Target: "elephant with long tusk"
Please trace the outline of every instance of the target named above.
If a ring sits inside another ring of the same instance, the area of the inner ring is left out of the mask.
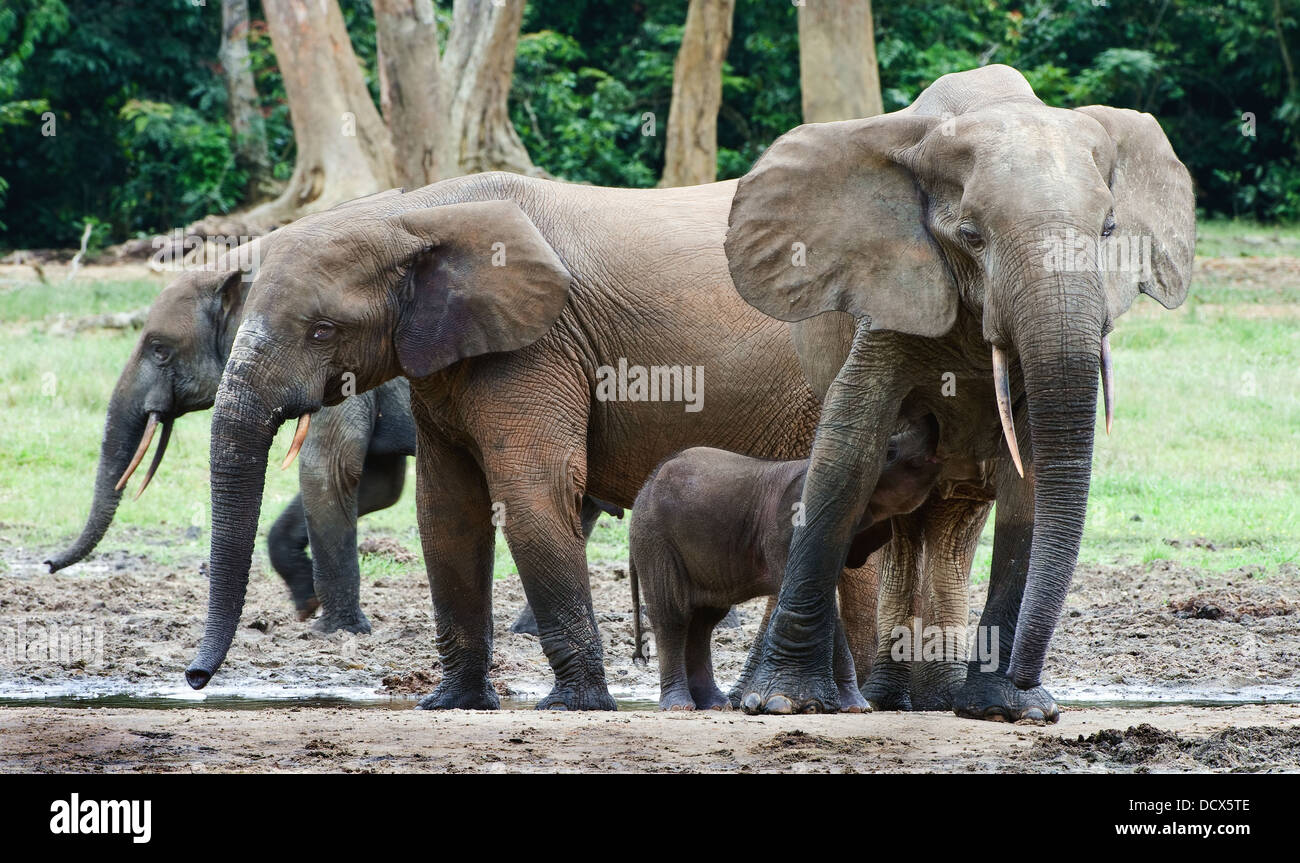
[[[838,696],[832,671],[835,586],[853,531],[881,467],[890,424],[899,411],[933,413],[941,425],[939,452],[948,464],[971,467],[919,510],[895,521],[894,539],[881,555],[880,649],[863,692],[874,707],[916,706],[917,682],[923,681],[927,706],[952,705],[961,715],[995,720],[1056,719],[1059,710],[1040,677],[1079,553],[1091,472],[1099,368],[1108,433],[1115,417],[1110,331],[1141,291],[1171,309],[1187,297],[1195,237],[1195,209],[1191,179],[1153,116],[1104,106],[1061,109],[1044,105],[1017,70],[995,65],[940,77],[905,110],[866,119],[801,126],[775,141],[739,183],[729,217],[726,253],[735,288],[755,307],[798,328],[801,361],[826,399],[803,493],[808,522],[794,531],[785,578],[742,705],[754,714],[835,710]],[[966,584],[974,548],[995,497],[998,504],[992,573],[980,631],[998,647],[996,670],[965,658]],[[928,583],[941,624],[963,633],[961,652],[940,662],[891,658],[890,634],[914,616],[913,589]]]

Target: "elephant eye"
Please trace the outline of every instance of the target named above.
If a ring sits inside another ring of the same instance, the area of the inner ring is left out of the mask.
[[[158,364],[163,365],[167,363],[172,357],[172,352],[171,348],[159,342],[152,342],[151,349],[155,360]]]
[[[325,341],[330,339],[335,333],[335,326],[331,323],[322,321],[315,324],[312,330],[311,338],[316,341]]]
[[[1116,222],[1112,212],[1106,217],[1101,234],[1103,238],[1111,236],[1116,228]]]
[[[959,226],[958,230],[963,240],[973,249],[978,250],[983,248],[984,241],[980,233],[976,227],[969,223],[964,223]]]

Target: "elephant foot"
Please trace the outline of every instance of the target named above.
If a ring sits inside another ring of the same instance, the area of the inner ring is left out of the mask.
[[[531,605],[526,605],[520,613],[518,617],[510,626],[509,631],[516,634],[527,634],[538,636],[540,633],[537,621]]]
[[[309,620],[321,604],[318,598],[313,595],[301,601],[295,600],[295,608],[298,621],[303,622]]]
[[[966,665],[960,662],[941,663],[937,662],[925,662],[920,665],[913,677],[911,688],[912,709],[918,711],[945,711],[953,709],[955,695],[964,686],[966,679]]]
[[[695,711],[696,703],[689,690],[684,686],[679,686],[662,691],[658,707],[662,711]]]
[[[872,707],[868,700],[864,697],[855,684],[848,683],[838,685],[839,705],[839,713],[863,713],[872,711]]]
[[[839,691],[829,667],[821,668],[786,664],[780,667],[765,660],[759,666],[741,700],[741,707],[747,714],[764,714],[829,713],[838,712],[840,707]]]
[[[714,686],[692,688],[690,694],[691,699],[696,709],[705,710],[723,710],[731,708],[731,704],[727,696]]]
[[[914,709],[912,698],[910,668],[907,663],[902,663],[887,659],[878,659],[873,665],[867,680],[861,687],[861,694],[875,711],[910,711]]]
[[[1024,720],[1055,723],[1059,720],[1059,710],[1052,696],[1041,685],[1028,690],[1018,689],[1010,679],[1000,672],[970,673],[963,686],[953,695],[953,710],[960,717],[1002,722],[1014,722]]]
[[[616,703],[603,682],[582,685],[562,685],[557,683],[550,693],[537,704],[536,710],[571,710],[584,711],[605,710],[610,711],[617,710]]]
[[[327,612],[313,622],[312,629],[317,632],[325,634],[337,631],[344,631],[355,634],[369,634],[371,630],[371,623],[359,607],[351,611],[341,614],[334,614]]]
[[[500,710],[500,699],[487,678],[481,678],[472,683],[458,681],[445,677],[431,694],[419,701],[416,710],[440,710],[455,709],[478,710]]]

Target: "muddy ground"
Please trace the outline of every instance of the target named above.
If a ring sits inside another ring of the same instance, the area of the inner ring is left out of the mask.
[[[593,568],[591,580],[612,692],[636,713],[556,716],[517,711],[423,714],[407,709],[439,680],[428,591],[421,565],[407,560],[399,575],[364,581],[361,599],[375,629],[372,635],[320,634],[295,619],[279,580],[258,553],[239,634],[219,675],[189,710],[0,706],[0,770],[374,770],[797,770],[1005,770],[1028,771],[1300,770],[1300,705],[1208,707],[1117,702],[1300,698],[1300,623],[1294,571],[1211,576],[1164,561],[1132,567],[1080,567],[1049,658],[1045,682],[1069,708],[1057,727],[999,726],[935,714],[762,718],[734,714],[663,716],[647,710],[656,695],[657,671],[632,665],[632,612],[627,577],[620,567]],[[65,663],[12,647],[0,660],[0,698],[105,692],[193,698],[181,676],[201,637],[207,585],[196,561],[165,567],[140,554],[106,554],[52,576],[37,564],[44,549],[0,548],[8,566],[0,594],[0,619],[5,627],[102,634],[102,651]],[[549,670],[535,638],[507,630],[525,600],[517,577],[495,582],[495,684],[510,706],[523,707],[549,689]],[[761,599],[741,607],[742,628],[717,632],[714,661],[724,687],[738,674],[762,612]],[[319,693],[373,699],[368,707],[307,706],[285,701],[253,710],[226,710],[228,696],[274,697]],[[402,556],[400,545],[371,541],[372,553]],[[983,585],[971,589],[972,623],[984,601]]]

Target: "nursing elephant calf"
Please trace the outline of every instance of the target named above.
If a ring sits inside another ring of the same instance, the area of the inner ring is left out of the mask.
[[[653,628],[660,672],[661,710],[720,709],[738,703],[753,665],[742,672],[730,702],[715,685],[711,656],[711,633],[732,605],[758,596],[777,594],[784,572],[793,525],[803,520],[800,502],[807,461],[768,461],[699,446],[676,455],[658,467],[637,496],[630,531],[630,580],[634,599],[636,656],[645,657],[640,621],[640,585],[644,585],[647,609]],[[928,417],[890,440],[886,461],[867,508],[857,524],[845,566],[856,569],[891,538],[891,517],[910,512],[922,504],[939,478],[941,464],[935,456],[938,426]],[[834,650],[834,672],[842,711],[855,712],[868,708],[858,689],[857,673],[842,626],[837,620]]]

